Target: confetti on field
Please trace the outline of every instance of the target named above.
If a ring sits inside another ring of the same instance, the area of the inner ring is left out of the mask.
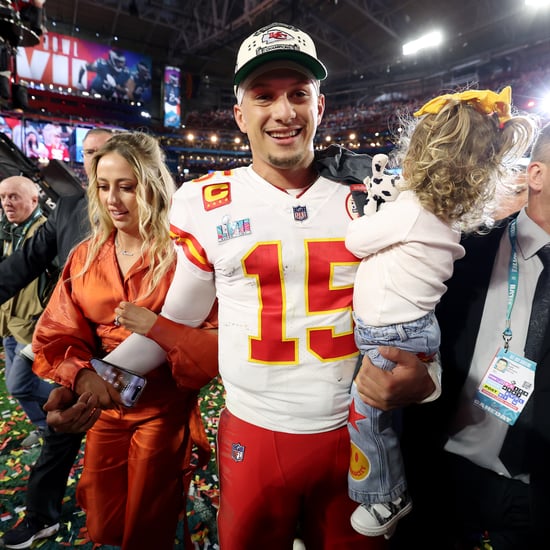
[[[28,434],[32,427],[17,402],[6,394],[2,357],[0,352],[0,537],[24,517],[26,491],[26,487],[32,466],[40,455],[40,446],[22,450],[20,443]],[[207,466],[197,471],[191,482],[187,504],[187,519],[193,543],[193,550],[218,550],[217,537],[216,516],[219,505],[218,481],[215,456],[215,441],[219,414],[224,405],[225,393],[219,380],[215,379],[211,384],[202,389],[199,401],[203,420],[212,451],[211,459]],[[89,538],[85,526],[85,514],[76,502],[75,491],[83,465],[83,445],[69,476],[63,504],[60,530],[55,536],[33,543],[33,550],[51,550],[63,548],[77,548],[81,550],[113,550],[117,547],[95,545]],[[183,550],[183,521],[180,521],[176,535],[177,542],[174,549]],[[197,460],[197,455],[193,452],[193,459]]]

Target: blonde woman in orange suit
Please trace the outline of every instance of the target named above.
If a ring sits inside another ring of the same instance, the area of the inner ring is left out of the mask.
[[[36,372],[72,389],[78,394],[92,394],[103,411],[87,435],[84,467],[77,491],[78,501],[86,512],[89,536],[95,543],[121,546],[123,550],[172,549],[179,515],[184,509],[185,482],[183,474],[188,469],[192,441],[207,453],[209,449],[197,407],[197,390],[217,374],[217,336],[214,330],[190,329],[157,316],[174,273],[175,257],[169,234],[168,211],[174,186],[157,141],[148,135],[137,132],[113,136],[93,158],[89,189],[89,214],[93,229],[91,238],[77,246],[67,261],[62,276],[36,329],[33,344]],[[142,313],[141,329],[168,352],[165,364],[149,373],[145,390],[136,405],[130,409],[120,405],[117,392],[97,375],[90,365],[91,357],[103,357],[130,334],[116,310],[122,301]],[[212,315],[205,327],[212,327]]]

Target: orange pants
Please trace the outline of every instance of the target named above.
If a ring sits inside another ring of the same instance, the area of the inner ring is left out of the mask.
[[[189,436],[187,407],[182,396],[170,387],[165,388],[164,399],[147,402],[147,390],[152,388],[148,386],[137,406],[132,409],[102,411],[100,418],[87,434],[83,472],[77,488],[77,500],[87,514],[87,527],[90,538],[96,543],[121,546],[123,550],[173,550],[175,536],[179,515],[184,508],[183,472],[184,458]]]

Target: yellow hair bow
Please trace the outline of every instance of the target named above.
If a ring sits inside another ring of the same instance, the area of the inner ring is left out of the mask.
[[[415,118],[426,114],[438,114],[448,101],[453,100],[472,104],[477,111],[484,114],[497,114],[501,125],[511,119],[511,87],[507,85],[499,94],[490,90],[470,90],[458,93],[441,95],[429,101],[422,107],[414,113]]]

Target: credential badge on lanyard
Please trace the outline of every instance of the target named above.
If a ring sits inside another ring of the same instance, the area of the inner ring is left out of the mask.
[[[517,288],[519,277],[519,271],[516,247],[516,219],[509,224],[509,235],[511,246],[511,255],[509,265],[508,288],[508,304],[503,334],[504,346],[498,349],[478,387],[474,400],[474,404],[496,416],[508,424],[513,425],[522,411],[534,389],[534,382],[536,362],[509,351],[509,344],[512,338],[511,321],[511,314],[517,292]]]

